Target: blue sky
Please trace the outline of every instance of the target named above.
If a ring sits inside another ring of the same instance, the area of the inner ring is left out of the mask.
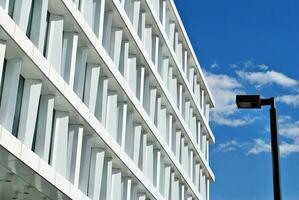
[[[268,108],[260,110],[237,110],[234,104],[236,94],[260,94],[265,97],[276,96],[279,118],[281,157],[281,172],[283,200],[295,200],[299,199],[299,105],[299,1],[295,0],[282,1],[274,0],[189,0],[175,0],[176,5],[202,67],[206,75],[217,105],[212,114],[211,126],[216,138],[216,144],[211,147],[211,166],[216,176],[216,182],[211,185],[211,200],[273,200],[272,189],[272,169],[271,165],[269,125]]]

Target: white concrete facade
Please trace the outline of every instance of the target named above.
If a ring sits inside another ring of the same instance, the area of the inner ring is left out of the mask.
[[[209,200],[209,184],[216,179],[209,165],[209,145],[214,143],[215,139],[209,125],[209,111],[214,103],[201,69],[172,0],[0,0],[0,156],[0,175],[8,179],[7,183],[0,183],[0,199],[35,199],[122,200]],[[16,187],[8,186],[19,180]],[[26,174],[22,171],[32,174],[32,179]],[[19,177],[23,180],[16,179],[9,177]]]

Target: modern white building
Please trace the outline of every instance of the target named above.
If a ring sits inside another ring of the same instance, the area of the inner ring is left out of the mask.
[[[215,178],[209,164],[209,144],[213,144],[215,140],[209,125],[209,109],[215,105],[196,57],[175,6],[172,0],[0,0],[0,200],[16,199],[33,200],[45,199],[108,200],[209,200],[209,185]]]

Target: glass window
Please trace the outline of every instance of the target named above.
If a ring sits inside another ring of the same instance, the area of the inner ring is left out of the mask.
[[[21,111],[22,99],[23,95],[24,83],[25,79],[21,76],[20,75],[19,81],[17,97],[16,106],[14,117],[13,126],[12,132],[15,137],[17,137],[18,130],[20,117]]]
[[[11,17],[13,17],[15,2],[15,0],[10,0],[9,2],[9,6],[8,15]]]
[[[0,88],[0,106],[1,104],[2,95],[3,89],[3,84],[5,75],[6,67],[7,60],[5,58],[4,60],[3,70],[2,73],[2,77],[0,77],[1,79],[0,78],[1,82],[0,83],[1,83]]]
[[[35,2],[35,0],[33,0],[31,4],[30,12],[29,17],[28,23],[27,26],[26,34],[29,39],[30,37],[31,31],[32,21],[34,8]]]
[[[48,43],[49,31],[49,26],[50,14],[51,13],[47,12],[46,23],[46,35],[44,43],[43,55],[46,56],[47,47]]]

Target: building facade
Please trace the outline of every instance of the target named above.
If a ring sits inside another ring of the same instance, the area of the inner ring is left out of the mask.
[[[209,125],[209,109],[215,105],[196,57],[176,9],[173,0],[0,0],[0,199],[20,199],[133,200],[209,200],[209,183],[215,179],[209,164],[209,147],[215,140]]]

